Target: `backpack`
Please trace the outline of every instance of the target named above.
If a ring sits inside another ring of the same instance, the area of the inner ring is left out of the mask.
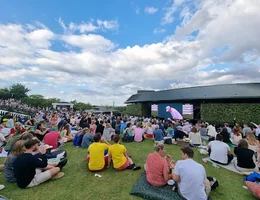
[[[246,177],[245,176],[244,181],[256,182],[257,180],[259,183],[260,179],[260,173],[254,172],[252,173]]]
[[[165,144],[172,144],[172,138],[166,138],[164,141]]]
[[[219,186],[218,180],[217,182],[216,178],[212,177],[208,177],[206,178],[210,181],[211,189],[214,190]]]

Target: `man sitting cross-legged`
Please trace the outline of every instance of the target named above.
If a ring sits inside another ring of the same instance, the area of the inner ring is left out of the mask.
[[[126,153],[126,149],[124,145],[119,144],[120,138],[120,136],[118,135],[114,135],[113,139],[115,143],[109,147],[109,153],[108,151],[109,157],[108,167],[110,164],[112,158],[113,162],[113,165],[116,170],[120,170],[129,169],[138,170],[142,168],[139,166],[135,166],[131,158],[128,157]]]
[[[172,169],[172,177],[174,181],[178,184],[178,191],[181,196],[188,200],[207,200],[209,194],[211,189],[209,181],[207,179],[206,173],[204,167],[200,164],[193,160],[194,155],[194,151],[189,147],[185,147],[181,149],[182,151],[182,156],[183,160],[177,161],[176,166],[173,162],[171,167]]]
[[[39,151],[39,149],[40,141],[36,139],[31,139],[24,144],[26,151],[17,157],[14,163],[14,172],[16,179],[18,187],[23,188],[36,186],[48,180],[53,177],[56,178],[60,178],[64,176],[64,173],[60,172],[61,168],[65,165],[61,162],[57,167],[51,166],[48,165],[47,160],[45,153],[46,153],[46,149],[44,148],[40,150],[41,155],[33,155],[33,152]]]
[[[103,138],[101,138],[101,134],[99,133],[98,133],[94,135],[94,142],[89,146],[87,155],[88,165],[89,171],[94,172],[102,171],[106,169],[108,165],[108,155],[106,155],[110,144]],[[101,143],[102,140],[105,143]]]

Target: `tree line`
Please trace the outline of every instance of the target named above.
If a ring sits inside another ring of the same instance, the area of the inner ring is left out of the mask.
[[[59,98],[46,98],[42,95],[38,94],[27,95],[30,90],[25,85],[18,83],[17,84],[13,84],[12,86],[0,89],[0,99],[6,99],[4,100],[11,99],[20,100],[24,103],[30,106],[34,107],[38,107],[38,106],[42,108],[45,107],[52,107],[52,103],[56,103],[61,101],[60,100]],[[86,103],[74,101],[69,102],[72,103],[73,103],[76,110],[85,110],[93,108],[91,107],[93,106],[89,103]]]
[[[20,100],[24,103],[30,106],[34,107],[38,107],[38,106],[42,108],[45,107],[52,107],[52,103],[55,103],[60,102],[60,98],[45,98],[43,95],[37,94],[28,95],[28,92],[31,90],[24,85],[19,83],[15,84],[11,85],[13,86],[3,88],[1,89],[0,87],[0,99],[13,99]],[[74,109],[79,110],[88,110],[94,108],[92,107],[94,106],[89,103],[77,102],[75,99],[74,101],[70,101],[70,103],[74,104]],[[110,106],[105,106],[111,108],[112,108],[119,111],[119,112],[124,113],[127,107],[123,106],[114,107]]]

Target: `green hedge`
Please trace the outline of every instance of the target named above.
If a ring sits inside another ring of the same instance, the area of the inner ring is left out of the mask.
[[[227,122],[231,123],[235,120],[233,119],[236,118],[236,122],[241,123],[248,122],[246,123],[251,122],[260,123],[260,104],[243,104],[232,103],[228,104],[201,104],[201,118],[207,121],[223,122]]]
[[[125,113],[126,115],[137,116],[148,116],[147,110],[147,106],[149,105],[143,104],[130,104],[132,105],[127,105]]]

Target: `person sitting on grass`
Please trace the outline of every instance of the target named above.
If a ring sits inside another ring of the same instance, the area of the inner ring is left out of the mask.
[[[132,126],[131,123],[127,123],[127,125],[124,131],[123,132],[122,137],[122,141],[125,142],[133,142],[134,139],[133,136]]]
[[[186,133],[182,131],[182,127],[181,126],[177,126],[177,130],[174,132],[174,136],[175,140],[179,139],[183,139],[185,137],[189,137]]]
[[[223,142],[226,143],[231,143],[230,138],[230,133],[229,133],[227,128],[224,127],[220,133],[221,134],[223,138]]]
[[[137,142],[142,142],[144,139],[144,131],[141,127],[141,123],[137,123],[136,126],[136,128],[135,128],[133,133],[134,137],[134,141]]]
[[[206,173],[204,167],[200,164],[193,160],[194,155],[194,151],[189,147],[185,147],[181,149],[182,153],[182,159],[184,160],[177,161],[177,163],[176,164],[172,163],[171,165],[172,171],[172,177],[174,181],[178,184],[178,191],[179,195],[185,199],[190,200],[207,200],[208,197],[210,192],[211,188],[209,181],[207,179]]]
[[[223,138],[221,134],[219,134],[216,136],[216,140],[214,141],[209,142],[208,146],[208,150],[210,157],[211,160],[215,162],[223,165],[227,165],[232,161],[233,157],[233,156],[231,153],[230,148],[227,144],[223,142]]]
[[[169,164],[164,156],[165,152],[165,148],[163,144],[156,142],[155,145],[155,152],[149,154],[146,160],[145,168],[146,174],[146,178],[149,183],[154,186],[162,186],[166,185],[169,180],[172,179],[172,175],[169,172]]]
[[[115,136],[115,129],[113,129],[110,123],[106,123],[103,133],[103,137],[104,137],[106,141],[111,141],[111,139],[113,136],[114,134]]]
[[[54,130],[56,129],[54,129],[52,130],[44,136],[44,140],[43,138],[44,143],[50,146],[52,146],[52,150],[57,149],[60,145],[64,143],[63,140],[63,139],[59,133]]]
[[[20,133],[20,135],[24,133],[26,130],[22,125],[20,122],[16,122],[15,125],[15,127],[10,129],[10,134],[14,134],[19,135]]]
[[[160,128],[159,130],[159,125],[156,125],[155,128],[154,132],[153,130],[154,137],[154,141],[157,142],[164,144],[164,134],[162,130]]]
[[[197,131],[196,127],[192,127],[190,134],[189,132],[190,145],[193,146],[197,147],[198,146],[202,145],[202,143],[201,136],[199,131]]]
[[[238,127],[234,127],[233,129],[233,133],[231,137],[231,140],[233,144],[237,146],[239,141],[242,139],[242,136],[240,132],[240,128]]]
[[[242,139],[239,142],[238,147],[236,147],[234,148],[234,152],[237,157],[235,158],[233,162],[236,169],[241,172],[246,172],[250,173],[256,171],[258,171],[255,160],[254,151],[250,149],[248,149],[248,143],[246,140]]]
[[[40,150],[39,150],[40,142],[40,141],[36,139],[32,139],[24,143],[25,149],[26,149],[24,153],[23,153],[17,157],[14,163],[14,171],[18,187],[20,188],[33,187],[37,186],[42,183],[45,182],[53,177],[54,178],[60,178],[64,176],[64,172],[60,172],[62,168],[65,164],[61,162],[57,167],[52,166],[48,166],[47,159],[45,155],[46,151],[45,147]],[[40,151],[41,155],[33,155],[34,151]]]
[[[86,130],[84,131],[84,135],[82,139],[81,146],[82,147],[87,149],[94,141],[94,136],[90,131],[90,129],[86,128],[82,130]]]
[[[147,122],[145,126],[145,137],[149,138],[153,138],[154,135],[153,134],[152,124],[149,122]]]
[[[47,134],[49,132],[50,128],[46,128],[43,123],[39,123],[37,126],[35,133],[35,136],[41,141],[42,141],[46,133]]]
[[[61,131],[61,134],[64,140],[64,142],[72,142],[73,140],[73,136],[72,136],[69,123],[67,123],[63,128]]]
[[[106,169],[108,165],[108,155],[104,154],[108,151],[110,144],[103,138],[102,138],[100,133],[96,133],[94,136],[94,142],[89,146],[88,151],[87,157],[88,163],[88,167],[89,171],[94,172],[102,171]],[[103,142],[105,143],[101,143],[101,141]]]
[[[25,151],[24,142],[26,142],[22,140],[18,140],[13,146],[12,149],[9,154],[4,164],[4,176],[6,181],[11,183],[15,183],[16,181],[15,175],[14,172],[14,163],[17,157]]]
[[[109,148],[108,154],[109,154],[108,166],[110,166],[111,158],[113,161],[113,165],[116,170],[121,170],[130,169],[137,170],[141,169],[141,167],[134,164],[131,158],[127,156],[126,149],[124,145],[119,144],[120,138],[120,136],[115,134],[113,140],[115,144],[111,145]]]
[[[167,129],[165,130],[165,134],[167,137],[171,137],[174,135],[170,133],[174,132],[173,131],[173,125],[171,123],[167,125]]]
[[[247,133],[246,140],[248,144],[248,149],[250,149],[254,151],[256,154],[259,150],[259,142],[256,138],[254,134],[252,132],[248,132],[250,133]]]

